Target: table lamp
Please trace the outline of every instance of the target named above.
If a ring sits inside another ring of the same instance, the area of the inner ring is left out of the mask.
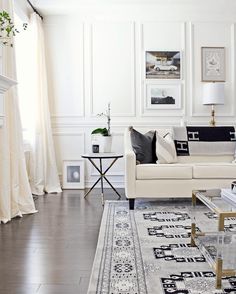
[[[203,87],[203,105],[211,105],[212,107],[210,124],[211,126],[215,126],[215,114],[214,105],[220,105],[224,104],[224,84],[222,83],[216,82],[213,82],[209,83],[205,83]]]

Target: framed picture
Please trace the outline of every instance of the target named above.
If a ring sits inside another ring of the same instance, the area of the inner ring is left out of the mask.
[[[203,47],[201,48],[202,70],[202,82],[225,82],[225,48],[223,47]]]
[[[147,109],[180,109],[181,107],[181,84],[174,84],[170,85],[166,84],[161,85],[157,84],[147,84],[146,87],[146,105]]]
[[[181,62],[180,51],[146,51],[146,79],[180,79],[181,77]]]
[[[63,189],[84,189],[84,161],[82,160],[67,160],[63,161]]]

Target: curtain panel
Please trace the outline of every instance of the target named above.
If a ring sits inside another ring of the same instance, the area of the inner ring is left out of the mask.
[[[17,91],[17,87],[13,86],[5,95],[5,124],[0,130],[0,222],[6,223],[14,217],[37,212],[34,203],[28,179],[24,154],[21,122],[20,117]],[[2,47],[2,74],[16,80],[16,68],[14,48],[8,47]],[[12,0],[0,0],[0,8],[8,11],[13,19],[13,5]]]
[[[59,193],[61,190],[56,163],[53,138],[52,133],[50,116],[47,79],[46,61],[45,54],[44,34],[42,22],[41,18],[36,13],[32,13],[30,20],[30,28],[32,36],[31,40],[33,45],[32,50],[33,51],[32,66],[33,72],[31,73],[31,77],[33,85],[32,90],[32,98],[34,102],[34,119],[33,123],[34,127],[33,131],[33,135],[31,139],[30,166],[30,182],[32,193],[37,195],[41,195],[45,193]]]

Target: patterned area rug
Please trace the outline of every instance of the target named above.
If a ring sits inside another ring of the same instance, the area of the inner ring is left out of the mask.
[[[136,207],[134,211],[129,211],[128,202],[124,201],[107,201],[105,205],[94,263],[89,286],[88,294],[166,294],[170,293],[187,294],[211,294],[236,293],[236,277],[231,277],[223,278],[221,290],[215,290],[215,275],[203,256],[196,247],[190,247],[190,240],[191,222],[189,209],[191,208],[191,203],[187,200],[171,200],[173,201],[145,202],[137,202]],[[216,226],[216,216],[205,208],[205,206],[201,206],[197,217],[199,221],[197,230],[212,231]],[[236,220],[232,218],[226,221],[226,230],[231,231],[236,231]]]

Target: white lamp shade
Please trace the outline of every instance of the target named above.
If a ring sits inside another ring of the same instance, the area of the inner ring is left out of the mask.
[[[215,83],[205,83],[203,86],[203,104],[206,105],[211,105],[224,104],[224,85],[223,83],[219,83],[213,82]]]

